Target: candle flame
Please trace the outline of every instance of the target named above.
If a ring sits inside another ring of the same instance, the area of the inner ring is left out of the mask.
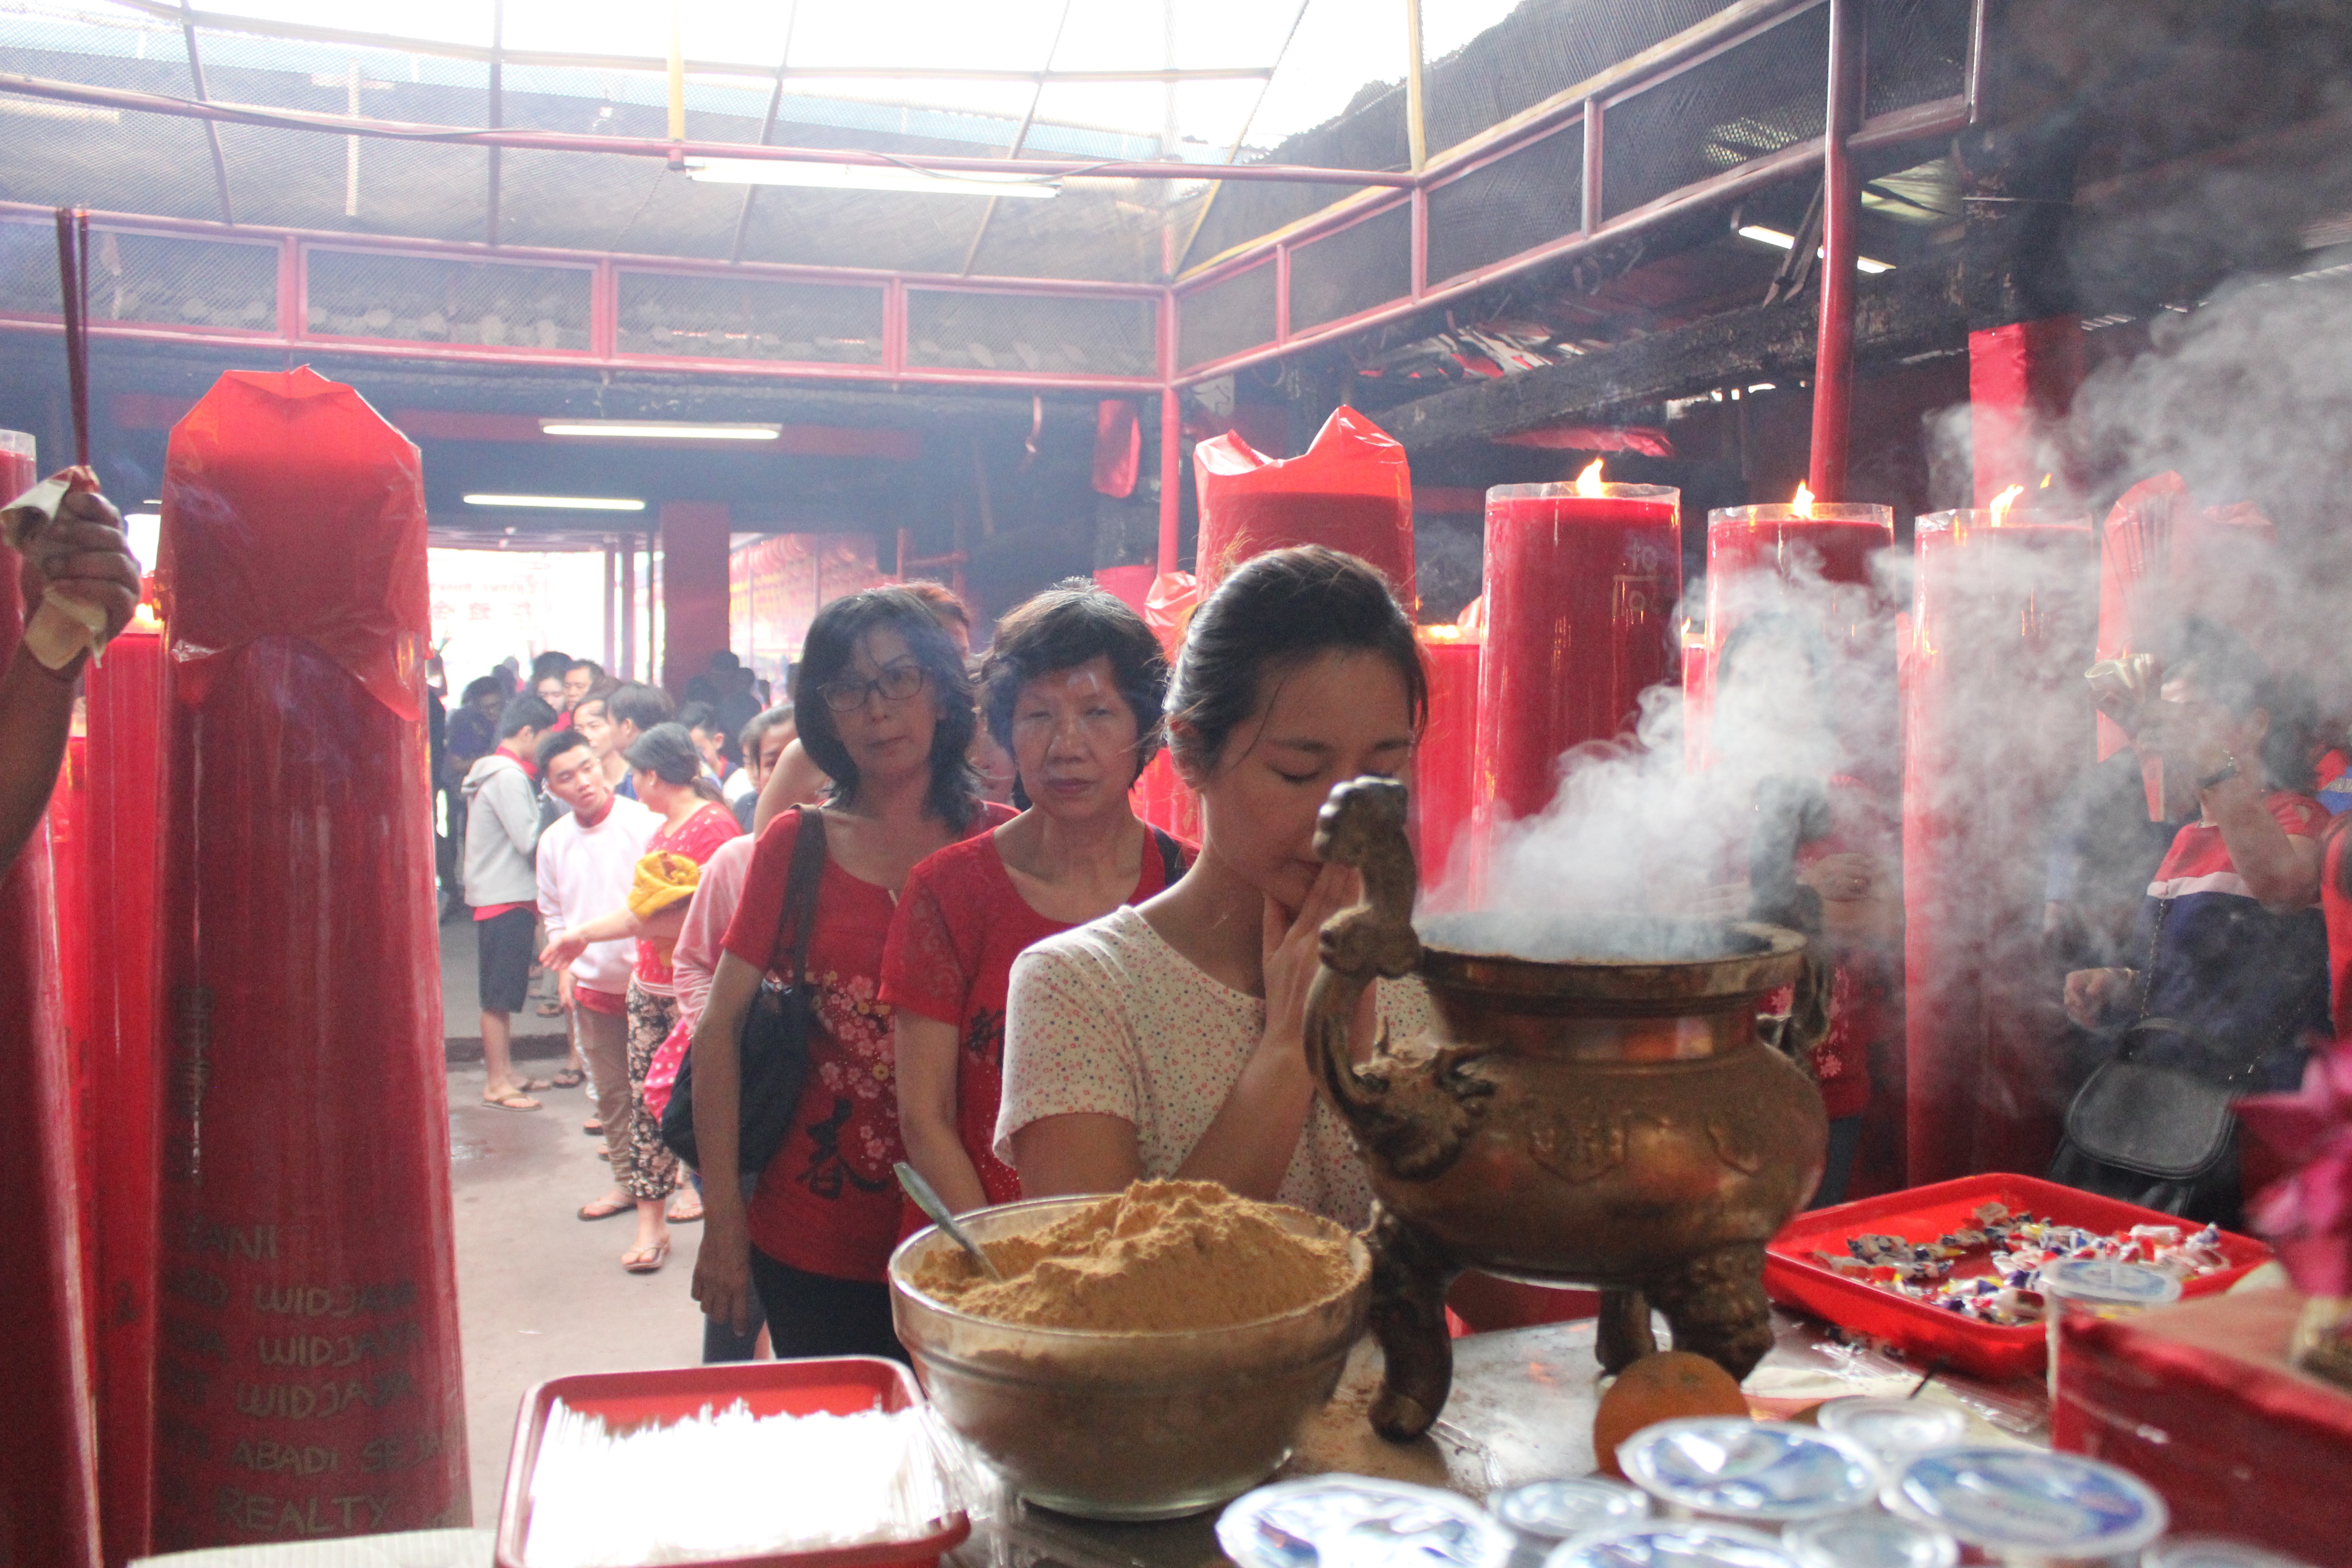
[[[1576,492],[1581,497],[1595,498],[1604,495],[1602,477],[1602,458],[1596,457],[1592,462],[1580,473],[1575,482]]]
[[[1447,644],[1459,643],[1467,634],[1460,625],[1441,623],[1417,626],[1414,629],[1417,637],[1424,642]]]
[[[136,606],[133,616],[126,627],[127,631],[159,635],[163,629],[163,625],[149,604],[142,602]]]
[[[1990,526],[2000,527],[2005,523],[2008,513],[2023,492],[2024,487],[2021,484],[2013,484],[1994,497],[1990,503]]]
[[[1814,515],[1814,497],[1806,482],[1801,481],[1792,496],[1791,510],[1797,518],[1811,520]]]
[[[2051,486],[2054,475],[2046,471],[2040,480],[2038,488],[2046,489]]]

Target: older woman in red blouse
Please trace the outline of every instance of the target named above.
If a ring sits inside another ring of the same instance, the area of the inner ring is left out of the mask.
[[[1076,578],[1035,596],[1001,622],[982,671],[987,728],[1015,762],[1023,814],[992,831],[947,847],[915,868],[899,900],[884,959],[881,999],[895,1011],[899,1121],[908,1160],[956,1211],[1018,1199],[1019,1177],[991,1151],[1001,1097],[1005,1013],[1012,962],[1034,942],[1158,894],[1189,865],[1191,849],[1135,817],[1129,789],[1158,748],[1168,668],[1155,636],[1133,608],[1092,583]],[[921,1223],[909,1205],[908,1226]]]

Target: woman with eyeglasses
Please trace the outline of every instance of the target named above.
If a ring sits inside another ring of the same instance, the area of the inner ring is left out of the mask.
[[[915,868],[898,910],[885,959],[883,996],[896,1015],[900,1118],[909,1162],[956,1212],[1021,1198],[1019,1177],[991,1150],[1001,1098],[1004,1018],[1013,962],[1036,941],[1150,898],[1177,881],[1192,858],[1187,847],[1133,815],[1129,792],[1159,748],[1168,665],[1157,637],[1136,610],[1087,579],[1071,579],[1030,599],[1001,621],[982,673],[985,725],[1014,762],[1024,811],[1003,826],[945,848]],[[909,1204],[906,1227],[922,1223]]]
[[[763,975],[790,967],[794,935],[786,918],[791,866],[801,832],[821,825],[825,847],[802,975],[779,977],[805,985],[812,1007],[811,1070],[781,1148],[761,1174],[748,1203],[733,1182],[710,1180],[693,1292],[708,1316],[744,1330],[755,1291],[779,1358],[860,1352],[904,1358],[892,1329],[884,1268],[898,1233],[899,1200],[892,1166],[901,1158],[891,1009],[878,998],[883,953],[898,893],[917,861],[1010,818],[1010,809],[982,802],[966,756],[977,722],[962,658],[921,598],[900,588],[877,588],[827,605],[812,624],[793,689],[801,742],[832,783],[824,806],[780,812],[763,827],[691,1047],[695,1120],[707,1173],[738,1167],[741,1028]]]

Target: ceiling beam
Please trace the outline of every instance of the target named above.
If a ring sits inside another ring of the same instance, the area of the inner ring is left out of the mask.
[[[1585,417],[1656,405],[1670,399],[1776,377],[1810,374],[1818,327],[1817,313],[1801,303],[1751,306],[1530,371],[1451,389],[1379,412],[1377,421],[1413,456],[1464,443],[1490,440],[1570,416]],[[1957,261],[1908,268],[1868,280],[1857,288],[1853,345],[1857,359],[1888,360],[1965,342],[1966,325]]]
[[[1173,81],[1257,80],[1271,76],[1271,67],[1245,66],[1181,68],[1026,70],[954,67],[919,68],[877,62],[873,65],[797,66],[785,72],[793,78],[812,79],[1150,83]],[[487,62],[499,53],[492,47],[190,8],[185,13],[194,26],[223,31]],[[502,56],[508,64],[667,74],[667,58],[535,50],[508,50]],[[766,79],[775,73],[772,66],[742,62],[688,59],[683,63],[688,74]],[[184,7],[173,0],[117,0],[122,5],[162,20],[180,22]]]
[[[1211,176],[1209,166],[1176,160],[1062,159],[1035,160],[919,153],[887,153],[849,147],[818,148],[452,126],[210,102],[0,71],[0,90],[32,97],[222,123],[446,145],[502,147],[656,158],[720,158],[919,170],[946,174],[1008,174],[1049,178],[1202,180]],[[1215,167],[1216,179],[1404,187],[1417,183],[1412,173],[1255,163]],[[509,64],[523,58],[509,53]]]

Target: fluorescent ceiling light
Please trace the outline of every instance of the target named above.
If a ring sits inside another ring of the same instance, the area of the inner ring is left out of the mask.
[[[477,493],[464,496],[465,503],[471,506],[502,507],[557,510],[643,511],[646,504],[643,500],[624,498],[569,497]]]
[[[1784,250],[1792,249],[1795,243],[1794,236],[1759,225],[1747,225],[1736,231],[1741,237]],[[1855,259],[1858,269],[1866,274],[1876,274],[1895,270],[1894,265],[1859,255]],[[1825,257],[1825,250],[1817,249],[1817,257]]]
[[[982,173],[945,174],[912,168],[744,159],[688,159],[686,167],[692,180],[712,183],[784,185],[828,189],[1045,199],[1058,195],[1060,184],[1034,176]]]
[[[543,436],[555,437],[646,439],[772,441],[779,438],[781,426],[774,424],[694,424],[679,422],[632,422],[614,420],[572,420],[541,419],[539,426]]]

